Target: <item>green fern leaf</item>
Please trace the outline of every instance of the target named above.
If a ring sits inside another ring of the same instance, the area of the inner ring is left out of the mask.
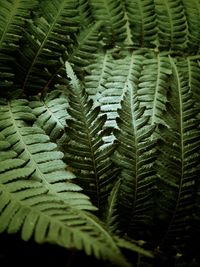
[[[65,120],[70,117],[69,116],[67,112],[68,103],[66,97],[59,91],[55,90],[48,94],[47,94],[43,100],[39,100],[38,98],[30,103],[30,107],[33,109],[33,113],[35,114],[37,118],[34,124],[34,125],[39,127],[42,128],[49,137],[52,142],[56,142],[60,150],[61,149],[62,150],[61,145],[62,147],[62,140],[66,140],[66,136],[64,132],[64,129],[66,125]]]
[[[28,101],[21,99],[23,100],[14,100],[1,105],[0,120],[0,129],[18,155],[18,159],[14,164],[20,164],[20,160],[26,161],[26,166],[35,170],[32,176],[36,181],[40,181],[44,186],[44,189],[50,193],[55,195],[58,199],[62,199],[62,201],[75,206],[81,209],[83,208],[94,209],[87,197],[78,191],[82,189],[76,184],[71,185],[71,179],[75,178],[71,172],[66,170],[67,166],[62,160],[63,156],[62,152],[58,151],[55,143],[50,142],[49,138],[42,129],[36,126],[29,127],[27,123],[32,124],[35,118],[30,107],[28,105]],[[11,170],[9,174],[10,179],[15,179],[15,170]]]
[[[106,227],[108,229],[112,232],[114,233],[118,231],[119,229],[119,215],[117,211],[118,200],[118,196],[120,185],[120,180],[118,180],[115,184],[112,190],[108,199],[107,209],[106,209],[104,221],[105,221]]]
[[[200,142],[199,138],[200,134],[199,127],[198,128],[199,122],[196,117],[197,111],[194,107],[194,103],[189,88],[188,77],[183,74],[182,67],[183,63],[181,62],[177,65],[175,59],[170,58],[173,69],[173,75],[171,85],[171,90],[170,105],[165,116],[166,121],[170,127],[169,129],[165,128],[162,129],[163,142],[161,154],[159,157],[159,175],[158,186],[161,196],[158,202],[160,210],[159,211],[161,221],[165,220],[166,227],[160,247],[169,246],[172,242],[180,244],[187,238],[191,217],[193,212],[195,195],[195,182],[198,178],[198,171]]]
[[[133,45],[141,47],[154,47],[157,43],[157,29],[156,18],[154,1],[152,0],[142,0],[144,1],[136,0],[127,0],[125,6],[126,11],[129,24],[131,31],[131,36],[133,44]]]
[[[78,11],[79,9],[79,14],[81,25],[84,25],[84,27],[88,27],[88,25],[90,25],[94,22],[94,18],[92,13],[92,9],[90,4],[90,0],[79,0]]]
[[[72,118],[67,121],[67,125],[66,132],[69,137],[69,142],[66,143],[65,148],[65,155],[66,161],[75,171],[79,180],[80,185],[83,187],[85,193],[90,196],[92,201],[99,209],[100,215],[111,188],[113,180],[115,179],[116,174],[116,170],[109,158],[113,151],[113,147],[109,146],[103,149],[104,143],[102,139],[105,135],[105,131],[103,130],[106,120],[106,115],[100,116],[100,107],[93,107],[93,101],[88,99],[88,97],[86,93],[73,71],[70,64],[66,61],[66,68],[67,74],[70,79],[71,86],[69,98],[69,107],[68,112]]]
[[[154,55],[147,54],[146,57],[148,58],[143,61],[143,69],[140,76],[139,80],[138,91],[137,90],[138,96],[138,100],[140,101],[141,105],[146,107],[145,114],[150,116],[150,122],[153,126],[153,124],[165,124],[163,117],[164,112],[166,111],[167,95],[170,86],[169,81],[171,72],[171,66],[168,57],[159,54],[155,57]]]
[[[15,54],[19,46],[19,42],[26,22],[30,19],[31,11],[36,7],[37,1],[34,0],[30,2],[23,0],[12,0],[8,1],[0,1],[0,26],[1,24],[0,31],[0,83],[1,91],[5,87],[6,90],[10,90],[12,82],[13,82],[14,74],[13,66],[15,62]],[[6,92],[0,92],[5,93]]]
[[[200,15],[200,8],[199,1],[197,0],[190,0],[192,1],[182,0],[185,11],[188,27],[187,45],[189,50],[190,54],[198,53],[200,38],[200,23],[199,19]]]
[[[182,1],[178,0],[175,1],[171,0],[165,0],[161,1],[159,0],[155,0],[155,8],[157,17],[158,25],[158,33],[159,45],[160,49],[164,49],[166,50],[171,49],[176,51],[181,50],[183,51],[186,47],[187,31],[187,23],[184,11],[184,9]]]
[[[199,73],[199,69],[200,71],[199,65],[197,60],[192,60],[194,59],[187,58],[187,59],[184,63],[182,67],[182,70],[184,70],[184,76],[185,74],[187,78],[188,76],[188,84],[192,95],[195,102],[195,107],[199,109],[200,93],[200,89],[199,91],[200,86]]]
[[[99,259],[108,260],[120,266],[129,266],[120,252],[113,237],[108,233],[97,218],[86,212],[74,208],[68,203],[67,205],[63,200],[58,200],[56,196],[46,190],[44,184],[35,180],[31,175],[34,169],[22,166],[26,164],[24,160],[11,157],[14,165],[10,166],[10,159],[4,160],[5,165],[9,166],[15,174],[15,180],[13,180],[10,171],[0,169],[0,233],[7,231],[9,234],[21,231],[22,239],[27,240],[34,236],[35,241],[39,243],[50,242],[69,249],[74,249],[83,250],[88,255],[94,255]],[[9,153],[11,148],[10,144],[4,138],[3,134],[0,134],[1,144],[6,143],[0,147],[0,152]]]
[[[43,91],[47,81],[52,77],[52,73],[60,64],[60,59],[64,54],[67,49],[68,52],[74,43],[75,35],[79,25],[77,18],[78,18],[77,5],[75,1],[69,0],[50,0],[42,2],[40,6],[43,16],[35,19],[33,22],[30,22],[23,40],[25,43],[20,49],[20,60],[18,64],[19,73],[16,77],[16,81],[23,90],[27,91],[31,94],[37,93]]]
[[[144,108],[140,107],[135,90],[135,86],[129,84],[121,104],[122,108],[118,111],[119,117],[117,121],[119,129],[114,132],[117,140],[118,146],[116,153],[113,159],[120,168],[121,166],[121,172],[119,176],[120,184],[118,195],[118,207],[119,219],[121,224],[122,230],[132,237],[143,238],[144,232],[146,233],[145,228],[147,230],[152,219],[153,191],[155,180],[155,171],[154,167],[155,161],[155,141],[151,141],[150,138],[155,128],[154,126],[148,125],[149,117],[144,115]]]
[[[126,36],[125,27],[125,23],[124,14],[121,2],[118,0],[99,0],[101,1],[90,0],[93,13],[93,15],[96,21],[98,21],[102,22],[102,35],[104,42],[105,40],[106,45],[110,45],[112,46],[116,43],[120,43],[125,40]]]

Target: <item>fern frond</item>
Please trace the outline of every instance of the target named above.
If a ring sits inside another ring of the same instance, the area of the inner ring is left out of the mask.
[[[63,140],[67,137],[66,136],[64,132],[64,129],[66,125],[66,119],[70,117],[69,116],[67,112],[68,103],[66,97],[59,91],[55,90],[47,94],[43,100],[36,99],[36,100],[30,102],[29,106],[33,109],[33,112],[37,118],[34,124],[34,125],[39,127],[42,128],[49,137],[51,141],[57,143],[58,146],[61,150],[61,146],[62,140]]]
[[[90,25],[95,21],[92,13],[92,9],[90,4],[90,0],[79,0],[78,11],[79,9],[79,16],[81,25],[85,26],[83,27],[88,27],[88,25]]]
[[[196,104],[196,107],[199,108],[200,98],[200,84],[199,75],[200,67],[198,63],[198,61],[187,58],[187,61],[183,65],[182,70],[185,64],[184,74],[188,77],[189,81],[188,80],[190,90],[194,100]]]
[[[16,82],[22,89],[30,94],[41,92],[46,84],[47,80],[51,78],[54,71],[60,64],[60,58],[64,55],[65,51],[69,51],[71,48],[75,38],[75,34],[78,29],[79,24],[78,19],[77,5],[75,1],[71,0],[50,0],[46,1],[42,1],[40,6],[43,16],[35,19],[34,21],[30,22],[23,39],[24,45],[20,48],[20,52],[18,64],[18,72],[16,78]]]
[[[99,41],[99,32],[100,22],[88,25],[87,24],[87,28],[83,28],[80,32],[75,35],[76,42],[73,45],[68,52],[64,54],[63,58],[67,58],[70,63],[74,64],[75,71],[82,80],[87,71],[86,68],[89,64],[92,64],[95,60],[97,50],[100,46]],[[65,88],[67,81],[65,78],[66,74],[64,66],[64,62],[62,58],[60,61],[51,73],[50,77],[47,77],[46,82],[43,87],[42,94],[45,95],[49,88],[52,88],[55,84],[59,89],[63,90],[63,85]]]
[[[66,133],[69,137],[69,141],[65,146],[65,153],[66,162],[73,168],[77,175],[80,184],[84,190],[85,193],[90,196],[93,203],[99,208],[99,212],[101,213],[106,201],[116,174],[116,170],[110,159],[110,156],[113,152],[113,147],[109,146],[103,149],[104,143],[102,139],[105,135],[105,131],[103,130],[106,120],[106,115],[100,116],[100,106],[94,107],[92,99],[88,100],[88,96],[73,71],[70,64],[66,61],[66,67],[67,75],[71,80],[71,85],[69,97],[69,105],[68,112],[72,118],[67,121]]]
[[[165,0],[161,1],[159,0],[155,0],[155,7],[158,24],[158,33],[159,45],[160,49],[167,49],[165,50],[171,49],[176,51],[181,50],[183,51],[186,47],[187,33],[187,21],[185,16],[183,4],[181,0],[175,0],[177,1],[169,0]]]
[[[129,24],[131,31],[133,45],[141,47],[153,47],[158,44],[157,43],[157,27],[155,9],[154,1],[152,0],[142,0],[144,1],[136,0],[127,0],[125,6],[127,14]]]
[[[163,128],[162,130],[163,142],[161,154],[158,159],[159,167],[159,172],[158,187],[161,193],[161,197],[158,201],[160,209],[159,211],[161,218],[165,218],[166,230],[161,243],[161,248],[172,243],[181,243],[187,236],[190,225],[189,221],[191,218],[193,212],[195,195],[195,182],[198,178],[198,169],[197,167],[199,163],[200,139],[199,122],[196,117],[197,111],[194,106],[194,102],[188,85],[188,77],[183,74],[181,61],[178,65],[174,59],[170,58],[171,64],[173,69],[173,73],[171,85],[171,93],[169,101],[170,105],[165,116],[169,129]]]
[[[101,93],[99,100],[100,105],[101,103],[101,109],[102,113],[107,115],[107,121],[106,126],[112,127],[116,127],[117,108],[120,108],[120,103],[122,99],[125,92],[126,92],[127,84],[131,82],[137,85],[140,74],[142,67],[144,57],[141,52],[136,51],[132,53],[127,53],[126,56],[120,59],[112,59],[112,71],[110,75],[105,83],[105,89]]]
[[[153,124],[165,124],[163,119],[163,115],[166,110],[167,96],[169,89],[170,84],[169,81],[171,72],[171,67],[169,59],[161,54],[157,54],[157,56],[149,54],[147,53],[146,58],[143,62],[143,69],[140,76],[137,94],[138,94],[138,99],[142,106],[146,107],[145,114],[150,116],[150,122],[153,126]]]
[[[66,203],[81,209],[94,209],[89,200],[88,197],[80,193],[81,189],[79,186],[71,182],[74,176],[71,172],[66,170],[67,168],[66,164],[62,161],[63,153],[57,150],[57,147],[55,143],[50,142],[49,138],[42,129],[36,126],[32,126],[35,118],[28,104],[27,100],[22,99],[20,100],[15,100],[8,102],[2,103],[0,114],[0,128],[6,139],[11,144],[14,151],[18,154],[18,158],[23,160],[26,162],[26,166],[34,169],[35,171],[32,175],[32,179],[38,181],[43,185],[43,189],[54,195],[53,197],[61,200]]]
[[[108,260],[120,266],[129,266],[120,252],[114,239],[105,229],[97,218],[86,212],[76,209],[72,206],[57,198],[55,194],[47,191],[44,184],[35,180],[31,175],[35,169],[29,167],[25,167],[26,161],[14,157],[15,152],[12,150],[11,146],[5,139],[1,132],[0,137],[0,153],[7,154],[7,159],[3,160],[5,168],[0,170],[0,233],[7,231],[9,234],[19,232],[20,230],[22,239],[28,241],[33,235],[35,241],[39,243],[50,242],[69,249],[83,250],[88,255],[93,255],[99,259]],[[11,150],[14,155],[11,155]]]
[[[117,180],[113,187],[113,188],[108,199],[108,202],[106,210],[104,217],[105,217],[104,219],[106,226],[107,230],[108,228],[110,232],[116,233],[119,229],[119,217],[117,212],[118,200],[118,196],[120,184],[120,180]]]
[[[97,22],[86,26],[88,27],[84,29],[77,35],[77,43],[74,47],[72,53],[71,52],[67,60],[73,64],[74,64],[76,72],[80,72],[82,67],[83,68],[84,68],[95,61],[98,48],[100,48],[99,37],[99,31],[101,24],[101,22]]]
[[[91,63],[88,67],[89,71],[89,73],[85,78],[85,85],[86,91],[90,97],[95,102],[98,104],[99,98],[100,98],[103,91],[107,89],[108,88],[105,88],[108,77],[111,75],[111,71],[113,67],[113,60],[112,55],[109,50],[104,53],[105,52],[99,52],[97,55],[95,62]]]
[[[152,219],[153,191],[155,180],[155,171],[154,167],[155,161],[155,141],[151,141],[150,138],[155,128],[155,127],[148,124],[149,117],[144,115],[144,108],[141,107],[137,98],[136,87],[129,84],[121,104],[121,108],[118,112],[119,116],[117,119],[119,130],[114,131],[118,144],[118,145],[114,159],[115,163],[121,168],[121,172],[119,176],[120,184],[118,195],[118,208],[119,218],[123,230],[131,237],[143,238],[142,235],[145,235],[150,223]]]
[[[193,54],[198,53],[199,46],[200,40],[200,19],[199,21],[200,15],[200,8],[199,1],[197,0],[190,0],[192,1],[182,0],[183,4],[187,21],[188,27],[187,45],[187,49],[188,49],[190,54]]]
[[[96,21],[98,21],[102,22],[102,31],[101,31],[104,42],[105,41],[106,45],[110,45],[113,46],[117,43],[119,43],[123,42],[126,38],[125,23],[126,23],[123,10],[122,5],[120,0],[102,0],[98,1],[94,0],[90,0],[93,13],[93,15]]]
[[[14,76],[14,70],[13,68],[15,60],[15,53],[19,46],[19,42],[23,33],[25,24],[31,16],[31,11],[36,7],[37,1],[34,0],[30,2],[23,0],[11,0],[7,1],[0,1],[0,26],[1,24],[0,31],[0,84],[1,90],[10,88],[11,83],[12,84]]]

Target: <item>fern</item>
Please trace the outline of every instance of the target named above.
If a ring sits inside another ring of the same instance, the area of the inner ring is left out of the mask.
[[[188,31],[187,27],[187,23],[185,15],[183,6],[182,1],[178,0],[175,1],[171,0],[165,0],[161,1],[159,0],[155,0],[155,8],[157,16],[158,26],[158,31],[159,45],[160,49],[164,49],[166,50],[170,49],[178,51],[181,50],[182,52],[185,48],[186,50],[187,31]]]
[[[12,84],[14,76],[14,71],[13,67],[15,60],[15,54],[18,47],[25,24],[31,16],[31,12],[36,6],[36,0],[29,2],[22,0],[11,0],[7,1],[0,1],[0,25],[1,23],[0,32],[0,84],[1,90],[9,88]]]
[[[70,117],[69,116],[67,112],[68,103],[66,97],[59,91],[54,90],[50,93],[46,95],[46,97],[42,100],[41,100],[37,98],[29,104],[37,118],[34,124],[34,125],[39,127],[42,128],[49,137],[52,142],[56,142],[60,150],[61,149],[62,151],[62,141],[64,141],[66,137],[65,133],[64,132],[65,124],[65,120]]]
[[[165,124],[163,119],[163,115],[166,110],[167,96],[169,89],[170,84],[169,83],[169,77],[171,73],[171,69],[169,60],[166,56],[162,56],[162,54],[155,55],[147,54],[146,58],[143,62],[143,69],[141,75],[139,79],[138,91],[138,100],[140,101],[141,105],[146,107],[145,111],[146,115],[150,116],[150,122],[152,125],[157,124]]]
[[[108,265],[119,266],[129,266],[123,255],[131,262],[131,266],[183,266],[199,265],[198,250],[195,246],[199,239],[199,161],[200,157],[199,56],[200,32],[199,28],[200,4],[199,0],[108,0],[77,0],[37,0],[31,1],[15,0],[0,1],[0,95],[5,98],[0,100],[0,232],[14,233],[20,232],[23,240],[33,239],[38,243],[49,242],[67,248],[69,256],[72,250],[80,250],[93,257],[86,259],[86,263],[94,258],[109,261]],[[145,246],[155,252],[155,259],[145,258],[152,257],[152,253],[144,251]]]
[[[124,15],[122,7],[120,0],[99,0],[101,1],[90,0],[93,12],[93,15],[96,21],[101,21],[102,23],[102,36],[105,43],[107,45],[113,46],[114,44],[122,42],[126,38],[125,31],[125,22]]]
[[[174,59],[170,58],[173,69],[173,76],[171,92],[170,105],[168,109],[169,116],[164,116],[170,126],[170,129],[162,129],[164,146],[162,146],[162,155],[159,159],[160,164],[159,169],[160,183],[159,188],[162,194],[162,197],[160,203],[164,210],[164,215],[160,211],[160,216],[167,221],[165,234],[161,242],[161,247],[171,244],[173,242],[178,243],[183,242],[184,238],[187,238],[189,222],[191,218],[193,209],[195,193],[195,182],[198,177],[198,171],[197,167],[199,163],[199,155],[198,153],[200,144],[199,139],[200,133],[198,127],[199,123],[195,116],[197,115],[197,111],[194,107],[194,102],[191,97],[189,89],[187,77],[183,76],[183,72],[181,70],[179,65],[177,66]]]
[[[106,116],[99,116],[100,110],[99,106],[93,107],[93,100],[88,100],[88,96],[77,79],[70,65],[67,61],[66,63],[67,76],[71,79],[71,88],[69,98],[69,107],[68,111],[71,116],[71,120],[67,120],[67,125],[66,132],[69,137],[69,141],[65,145],[65,158],[68,163],[76,172],[79,179],[80,185],[84,188],[84,192],[91,197],[92,202],[99,208],[99,212],[102,213],[102,209],[104,205],[108,194],[109,194],[111,185],[116,175],[116,171],[112,163],[109,158],[113,151],[113,147],[109,147],[102,149],[104,143],[102,139],[105,134],[103,127],[106,120]]]
[[[98,258],[112,261],[121,266],[128,266],[116,245],[114,240],[105,230],[101,225],[98,220],[88,213],[77,210],[70,206],[59,200],[52,194],[47,191],[43,184],[37,181],[31,176],[33,169],[28,167],[23,167],[26,163],[24,160],[16,158],[17,154],[13,150],[9,150],[10,146],[1,133],[0,138],[0,153],[5,155],[3,163],[4,168],[0,172],[0,221],[0,232],[7,230],[8,233],[14,233],[21,230],[22,239],[27,240],[34,236],[35,241],[39,243],[48,242],[55,243],[64,247],[74,249],[84,249],[87,255],[93,254]]]
[[[199,2],[198,0],[186,1],[188,0],[183,0],[183,4],[185,11],[185,15],[187,19],[188,29],[188,36],[187,45],[189,50],[191,54],[198,52],[199,46],[200,31],[199,28],[200,27],[199,23],[200,11]]]
[[[151,221],[152,215],[151,213],[153,201],[152,194],[155,181],[155,171],[153,167],[155,160],[154,149],[155,141],[149,140],[154,129],[154,126],[149,126],[148,124],[149,116],[143,116],[145,109],[140,107],[135,90],[135,86],[129,84],[121,104],[122,108],[118,111],[119,115],[117,119],[119,130],[114,131],[118,143],[118,147],[114,159],[116,163],[121,167],[121,171],[119,178],[121,182],[120,184],[118,198],[118,204],[119,220],[121,221],[122,229],[124,229],[128,235],[141,238],[141,227],[144,234],[144,226],[148,229],[148,225]]]
[[[61,1],[55,0],[43,1],[40,6],[43,16],[35,19],[36,20],[30,22],[23,40],[24,44],[20,49],[20,56],[18,64],[19,73],[16,78],[16,82],[26,91],[29,90],[29,93],[37,93],[43,90],[47,80],[52,76],[52,72],[60,65],[60,59],[64,54],[66,50],[70,51],[70,48],[74,42],[75,34],[79,25],[77,21],[78,16],[76,3],[74,1],[64,0]]]
[[[133,44],[133,45],[143,47],[153,47],[158,44],[157,43],[157,27],[155,10],[154,1],[152,0],[142,0],[144,1],[137,0],[131,1],[133,0],[129,0],[125,1],[125,6],[129,23],[131,31],[131,36]]]
[[[19,158],[27,162],[27,166],[31,166],[35,171],[33,175],[32,175],[34,179],[41,182],[44,186],[43,188],[56,196],[64,202],[69,203],[73,203],[78,208],[93,208],[90,204],[87,197],[79,192],[81,189],[78,185],[66,182],[74,178],[73,174],[65,170],[66,166],[62,160],[64,154],[56,150],[57,147],[55,143],[51,143],[48,137],[41,128],[28,126],[27,122],[32,125],[33,121],[35,118],[27,104],[28,104],[27,100],[14,100],[1,106],[0,128],[5,136],[19,156]]]

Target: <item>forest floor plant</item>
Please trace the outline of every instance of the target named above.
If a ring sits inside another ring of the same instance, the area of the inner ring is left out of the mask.
[[[198,247],[200,232],[199,224],[200,220],[200,0],[11,0],[0,0],[0,266],[11,266],[13,258],[20,266],[34,265],[41,266],[80,266],[179,267],[200,267]]]

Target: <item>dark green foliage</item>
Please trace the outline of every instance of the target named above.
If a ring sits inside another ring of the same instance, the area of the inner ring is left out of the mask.
[[[199,242],[200,232],[199,224],[200,220],[200,87],[200,0],[100,0],[40,0],[36,1],[12,0],[0,0],[0,229],[2,239],[13,233],[17,247],[19,238],[28,242],[27,247],[32,243],[50,243],[66,249],[66,259],[62,266],[75,266],[80,263],[85,265],[104,266],[161,267],[200,266],[198,247],[194,244]],[[3,252],[0,245],[0,259]]]

